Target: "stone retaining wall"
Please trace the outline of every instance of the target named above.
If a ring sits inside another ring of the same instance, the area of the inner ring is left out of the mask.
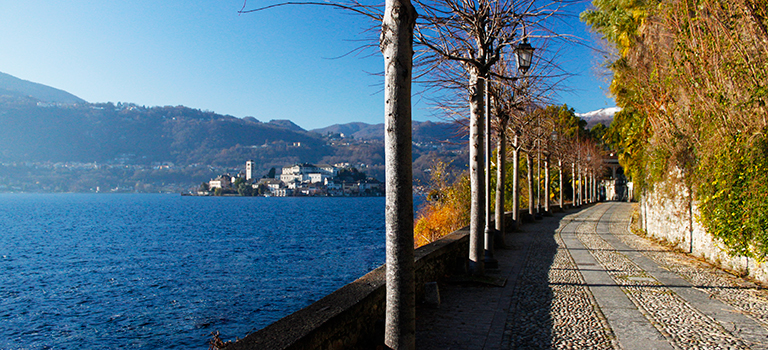
[[[687,189],[683,186],[677,185],[661,184],[654,190],[644,194],[640,202],[640,211],[642,227],[648,235],[659,240],[665,241],[672,246],[737,274],[745,275],[763,284],[768,285],[768,268],[767,264],[743,257],[731,257],[724,251],[722,243],[713,238],[697,220],[699,213],[696,201],[689,203]],[[671,199],[669,193],[675,193]]]
[[[385,307],[385,267],[382,266],[316,302],[262,329],[225,348],[228,349],[366,349],[375,348],[383,342]],[[419,248],[415,252],[416,302],[423,300],[425,283],[437,281],[459,269],[464,269],[469,252],[469,234],[466,228],[455,232],[435,242]]]

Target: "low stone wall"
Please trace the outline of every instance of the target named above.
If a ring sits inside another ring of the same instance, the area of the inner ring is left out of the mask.
[[[666,242],[670,245],[725,269],[741,275],[745,275],[758,282],[768,285],[768,268],[767,264],[743,257],[731,257],[725,252],[722,243],[713,238],[697,220],[699,216],[699,211],[696,200],[689,204],[687,189],[682,186],[668,185],[676,188],[669,188],[662,184],[656,190],[645,193],[640,202],[640,211],[642,228],[650,236]],[[675,193],[674,197],[670,198],[669,193]]]
[[[385,308],[385,267],[382,266],[316,302],[226,347],[226,349],[369,349],[383,344]],[[424,283],[437,281],[459,269],[464,269],[468,255],[469,241],[467,228],[455,232],[437,241],[417,249],[415,255],[416,301],[420,302],[424,297]]]

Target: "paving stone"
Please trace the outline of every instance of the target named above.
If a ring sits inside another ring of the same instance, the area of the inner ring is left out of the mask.
[[[523,231],[507,234],[507,245],[513,249],[495,251],[500,268],[490,276],[508,281],[502,288],[475,283],[440,283],[440,308],[420,307],[417,311],[417,349],[607,349],[611,348],[636,349],[768,349],[768,293],[754,285],[651,242],[628,231],[632,205],[627,203],[602,203],[523,226]]]

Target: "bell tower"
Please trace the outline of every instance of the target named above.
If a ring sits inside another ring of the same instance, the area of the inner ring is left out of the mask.
[[[253,160],[248,160],[246,163],[246,180],[253,180],[254,177],[255,163]]]

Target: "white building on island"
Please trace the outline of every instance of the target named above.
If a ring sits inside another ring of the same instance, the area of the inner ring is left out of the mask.
[[[282,172],[279,177],[280,180],[286,183],[294,182],[309,183],[324,183],[326,179],[336,177],[338,173],[338,168],[330,165],[316,165],[305,163],[282,168]]]

